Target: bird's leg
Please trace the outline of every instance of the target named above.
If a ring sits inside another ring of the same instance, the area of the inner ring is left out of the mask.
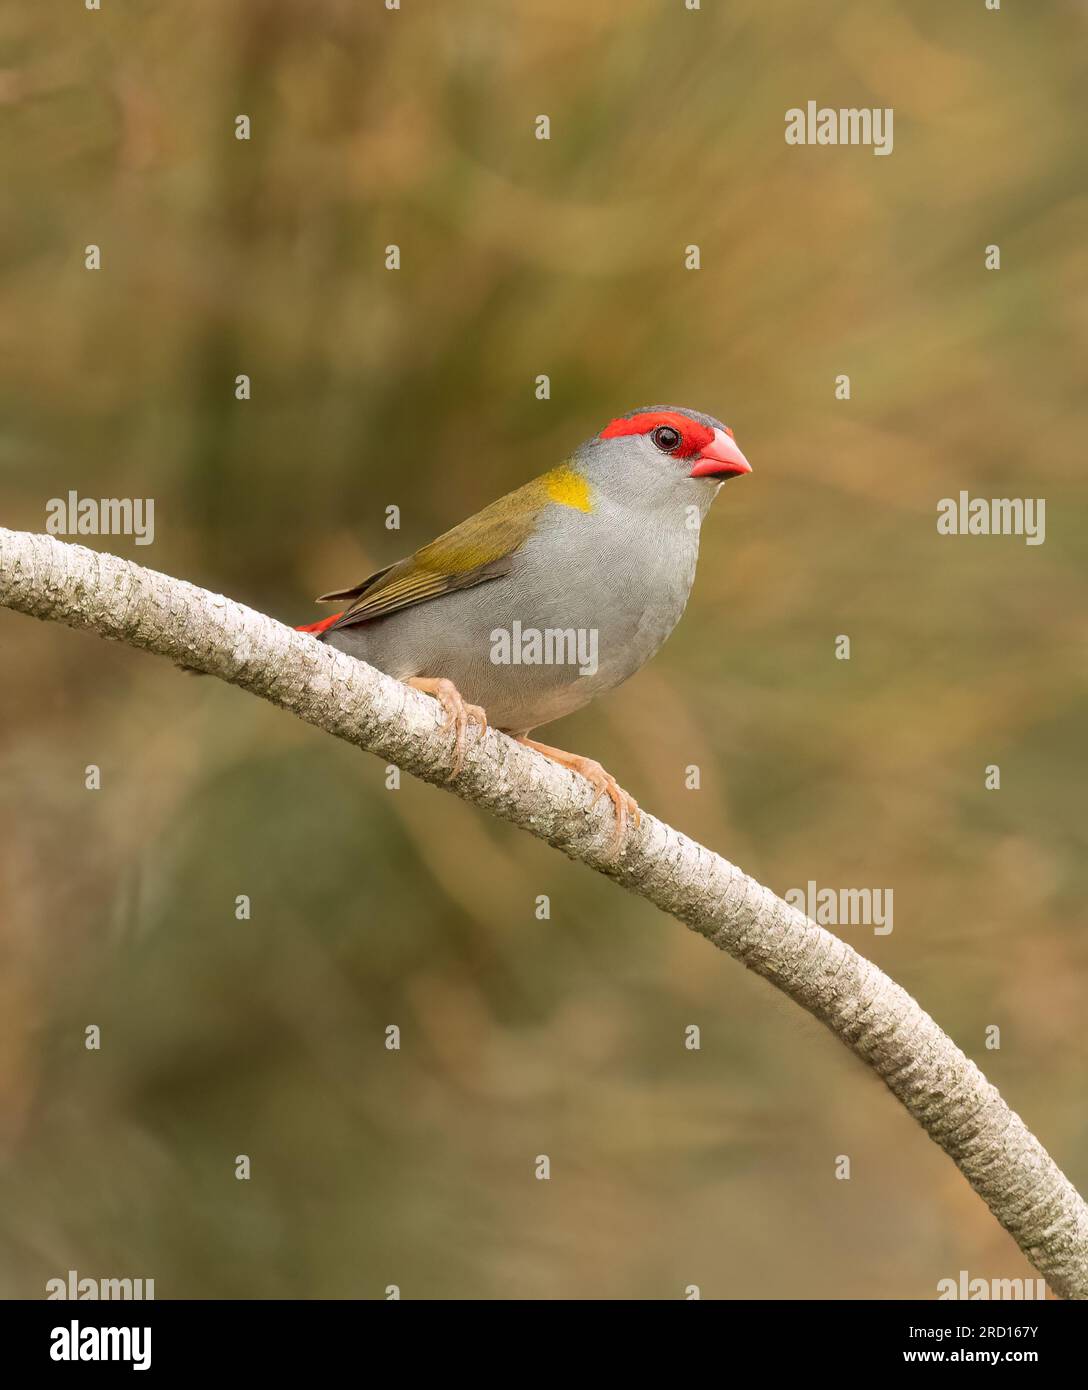
[[[443,727],[444,731],[455,730],[455,741],[452,777],[459,774],[463,761],[467,728],[470,721],[478,725],[480,737],[486,731],[488,724],[486,714],[482,707],[466,702],[452,681],[446,678],[413,677],[408,679],[405,684],[424,693],[431,695],[441,704],[445,713]]]
[[[615,808],[616,824],[614,848],[618,850],[626,835],[629,817],[636,827],[640,822],[640,812],[637,803],[597,761],[538,742],[526,736],[518,736],[515,741],[542,754],[551,760],[577,773],[590,782],[595,790],[592,806],[603,795],[607,795]]]

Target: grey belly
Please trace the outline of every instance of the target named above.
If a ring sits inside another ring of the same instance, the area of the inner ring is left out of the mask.
[[[568,526],[564,536],[565,563],[558,565],[546,532],[526,544],[508,575],[407,608],[371,622],[330,633],[329,643],[399,679],[443,676],[452,680],[466,700],[482,706],[497,729],[522,734],[571,713],[624,681],[654,655],[683,613],[694,575],[698,536],[688,532],[660,544],[660,536],[647,536],[648,545],[603,543],[599,525]]]

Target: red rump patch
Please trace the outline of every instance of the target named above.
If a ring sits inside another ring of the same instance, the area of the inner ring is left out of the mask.
[[[312,633],[321,633],[335,623],[343,614],[340,612],[309,625],[302,625],[295,628],[296,631]]]
[[[714,438],[714,431],[680,412],[668,411],[642,413],[626,418],[616,418],[601,432],[600,438],[605,439],[631,435],[647,434],[661,426],[669,426],[677,430],[682,438],[681,445],[673,453],[673,457],[688,458],[697,453]]]

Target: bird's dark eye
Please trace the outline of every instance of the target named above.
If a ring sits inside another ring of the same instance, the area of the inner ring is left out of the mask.
[[[656,447],[665,453],[671,453],[680,445],[682,436],[679,431],[672,427],[666,426],[660,426],[652,431],[651,438]]]

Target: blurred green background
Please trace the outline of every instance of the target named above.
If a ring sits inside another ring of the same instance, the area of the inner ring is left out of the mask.
[[[314,619],[313,594],[360,579],[556,461],[617,413],[665,400],[706,410],[731,424],[756,473],[724,491],[705,528],[700,571],[686,618],[657,660],[623,689],[544,735],[603,761],[643,804],[781,891],[806,884],[893,888],[895,933],[843,932],[918,998],[993,1079],[1083,1191],[1088,1184],[1085,897],[1086,647],[1084,7],[855,0],[821,3],[482,0],[461,4],[335,0],[11,7],[0,23],[0,114],[4,127],[2,524],[41,532],[52,496],[154,496],[155,545],[109,536],[89,542],[244,600],[292,623]],[[384,766],[234,690],[101,640],[0,611],[0,1125],[0,1294],[40,1298],[53,1275],[154,1277],[157,1296],[220,1296],[467,1297],[744,1297],[935,1297],[938,1278],[1034,1274],[954,1168],[851,1055],[790,1003],[648,905],[440,791],[409,782],[386,791]],[[1047,498],[1047,543],[937,536],[936,503],[959,492]],[[806,102],[895,108],[895,153],[785,145],[784,111]],[[834,1181],[837,1154],[852,1156],[852,1181]],[[252,921],[234,919],[238,893],[252,895]],[[401,245],[402,270],[384,269],[386,244]]]

